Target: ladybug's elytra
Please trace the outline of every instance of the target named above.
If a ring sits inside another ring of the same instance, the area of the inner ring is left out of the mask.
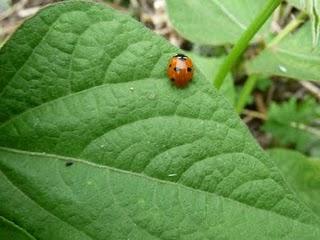
[[[191,59],[183,54],[177,54],[170,59],[168,67],[167,72],[169,78],[175,85],[179,87],[183,87],[187,85],[189,83],[193,76],[193,64]]]

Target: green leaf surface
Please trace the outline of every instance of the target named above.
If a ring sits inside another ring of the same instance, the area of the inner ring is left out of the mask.
[[[197,43],[206,44],[220,45],[228,43],[235,43],[253,20],[265,4],[265,0],[227,0],[229,1],[221,0],[166,0],[168,13],[170,20],[174,27],[181,35],[187,39]],[[268,24],[265,24],[264,29],[257,35],[256,39],[262,38]]]
[[[305,0],[289,0],[285,1],[292,5],[298,8],[299,8],[303,9],[305,6]]]
[[[168,59],[179,51],[134,20],[111,9],[92,3],[68,1],[48,7],[26,22],[13,36],[0,51],[0,111],[1,115],[0,134],[0,190],[0,214],[5,223],[0,226],[10,233],[38,239],[273,239],[319,239],[319,218],[309,209],[303,206],[286,185],[277,169],[262,151],[226,100],[216,92],[200,72],[196,71],[192,82],[187,88],[179,89],[172,85],[165,75]]]
[[[282,76],[292,78],[298,80],[305,80],[320,81],[320,50],[319,46],[313,49],[311,29],[309,24],[306,24],[295,33],[286,37],[277,45],[266,49],[257,57],[247,64],[248,71],[252,74],[257,73],[261,74]]]
[[[311,207],[320,217],[320,159],[316,159],[310,158],[296,151],[281,149],[274,149],[268,151],[271,157],[276,164],[280,169],[283,175],[292,188],[309,207]]]
[[[34,240],[35,238],[23,229],[16,225],[15,223],[11,222],[4,218],[5,217],[0,216],[0,239],[11,240]],[[2,186],[1,184],[0,182],[0,186]],[[0,197],[1,199],[1,195]]]
[[[0,194],[1,206],[1,213],[28,229],[30,235],[37,239],[187,239],[262,239],[317,239],[320,233],[317,227],[299,222],[290,218],[242,204],[219,196],[215,194],[186,187],[180,184],[160,180],[76,159],[64,158],[52,155],[31,153],[1,149],[0,165],[2,172],[0,176],[0,187],[5,190],[5,194]]]
[[[318,0],[289,0],[288,2],[292,4],[294,6],[303,10],[304,11],[308,12],[311,20],[311,27],[313,42],[313,47],[315,47],[317,46],[319,42],[320,32],[320,5]]]

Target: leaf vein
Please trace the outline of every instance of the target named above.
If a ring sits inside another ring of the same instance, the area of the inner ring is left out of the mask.
[[[4,171],[0,169],[1,172],[7,180],[10,185],[12,185],[12,187],[16,189],[24,195],[38,206],[46,212],[50,213],[48,214],[56,218],[62,222],[66,224],[80,232],[81,232],[90,239],[95,239],[87,233],[80,229],[75,226],[67,221],[56,215],[49,210],[47,209],[42,205],[34,199],[28,194],[13,183],[13,181],[6,175]],[[3,149],[1,146],[0,149]]]

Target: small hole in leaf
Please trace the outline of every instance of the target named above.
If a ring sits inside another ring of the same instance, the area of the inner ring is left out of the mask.
[[[67,161],[65,164],[66,167],[72,166],[74,163],[71,161]]]

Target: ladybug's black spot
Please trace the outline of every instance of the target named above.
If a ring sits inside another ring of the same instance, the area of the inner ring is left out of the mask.
[[[67,161],[65,164],[66,167],[68,167],[74,164],[73,163],[72,161]]]
[[[173,78],[171,78],[171,81],[174,82],[176,80]]]
[[[168,66],[171,67],[173,65],[171,64]]]
[[[182,69],[175,67],[174,67],[174,71],[177,72],[178,72]]]
[[[188,72],[192,72],[192,68],[188,67],[187,70]]]

